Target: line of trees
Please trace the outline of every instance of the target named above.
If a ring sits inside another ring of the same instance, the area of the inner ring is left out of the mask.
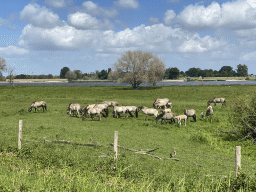
[[[238,66],[237,64],[237,69],[233,70],[233,67],[229,66],[223,66],[219,71],[210,69],[205,69],[203,70],[199,68],[191,68],[187,71],[186,72],[180,71],[179,70],[177,67],[167,68],[165,72],[164,78],[167,79],[176,79],[180,77],[223,77],[233,77],[237,76],[240,77],[244,77],[248,76],[248,67],[244,64],[239,64]]]

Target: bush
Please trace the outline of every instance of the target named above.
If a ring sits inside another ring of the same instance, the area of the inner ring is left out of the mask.
[[[231,119],[234,126],[237,130],[238,135],[247,136],[245,137],[252,138],[256,138],[256,96],[253,96],[250,101],[247,101],[244,99],[234,96],[233,99],[231,106],[233,113]],[[255,95],[255,93],[252,94]]]

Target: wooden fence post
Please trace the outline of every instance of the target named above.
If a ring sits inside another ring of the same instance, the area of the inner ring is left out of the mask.
[[[19,127],[18,140],[18,149],[21,149],[21,145],[22,133],[22,120],[19,120]]]
[[[114,163],[118,162],[117,161],[117,150],[118,146],[117,148],[118,142],[118,131],[115,131],[114,138],[114,154],[115,152],[114,157]],[[117,168],[117,163],[116,166]]]
[[[241,146],[236,146],[236,176],[237,178],[239,171],[240,166],[241,168]]]

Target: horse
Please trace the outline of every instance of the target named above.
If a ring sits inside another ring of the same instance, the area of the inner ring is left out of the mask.
[[[221,103],[223,108],[223,106],[226,106],[226,99],[224,98],[215,98],[215,97],[211,99],[207,102],[207,106],[211,105],[210,104],[210,103],[214,103],[215,107],[216,105],[216,103]]]
[[[108,117],[108,114],[109,110],[108,109],[109,105],[107,104],[97,104],[93,107],[96,108],[100,108],[107,114],[104,116]]]
[[[115,107],[113,106],[118,106],[118,102],[114,101],[103,101],[102,104],[106,104],[110,107],[111,106]]]
[[[160,112],[156,109],[152,108],[148,108],[144,106],[141,106],[137,109],[140,111],[141,110],[146,116],[146,120],[148,120],[148,115],[153,116],[153,114],[156,118],[158,116],[158,112]]]
[[[173,118],[178,120],[178,124],[181,125],[181,120],[185,120],[184,121],[186,127],[186,122],[188,118],[188,116],[186,115],[180,115],[176,116]]]
[[[116,118],[119,118],[120,117],[120,113],[123,113],[124,115],[123,119],[124,118],[128,118],[127,110],[126,106],[114,106],[112,114],[114,118],[116,114]]]
[[[157,108],[157,104],[160,103],[165,103],[166,104],[170,102],[171,101],[167,98],[165,98],[161,99],[159,98],[155,100],[153,104],[153,107],[156,108]]]
[[[83,121],[86,117],[86,114],[88,114],[88,120],[91,115],[91,117],[93,121],[93,116],[97,114],[99,117],[99,121],[101,121],[101,114],[105,117],[106,117],[103,113],[103,108],[94,107],[90,107],[90,105],[88,105],[84,107],[82,111],[83,111],[82,119]]]
[[[167,102],[157,102],[159,103],[155,103],[154,107],[155,105],[155,108],[161,108],[161,110],[164,106],[165,110],[167,108],[171,108],[172,107],[172,103],[170,102],[165,103]]]
[[[38,107],[42,107],[43,109],[43,113],[45,108],[45,110],[47,110],[47,106],[45,101],[38,101],[40,102],[35,101],[34,102],[33,101],[28,109],[29,112],[31,112],[33,107],[34,109],[35,107],[35,112],[38,111]]]
[[[125,106],[127,110],[127,111],[131,116],[132,117],[133,117],[132,113],[133,111],[134,117],[136,117],[137,119],[138,115],[138,108],[135,106]]]
[[[168,108],[163,110],[161,109],[159,110],[160,112],[165,113],[171,113],[171,109]]]
[[[206,111],[206,116],[214,115],[213,114],[213,110],[212,106],[209,106]]]
[[[209,116],[213,115],[213,110],[212,106],[208,106],[208,107],[206,111],[206,116]],[[202,121],[204,118],[205,120],[205,116],[204,112],[201,112]]]
[[[184,111],[184,115],[186,115],[188,117],[193,117],[194,122],[196,122],[196,111],[193,109],[185,109]]]
[[[75,110],[77,112],[76,117],[77,115],[78,113],[78,117],[80,117],[80,113],[82,113],[81,107],[80,104],[76,103],[75,104],[71,103],[70,103],[67,110],[67,115],[68,113],[71,117],[71,113],[74,117]]]
[[[171,120],[171,122],[175,122],[174,115],[175,117],[174,113],[170,112],[166,112],[168,113],[162,113],[156,117],[156,124],[160,118],[161,120],[161,125],[163,120],[166,122],[166,120]]]

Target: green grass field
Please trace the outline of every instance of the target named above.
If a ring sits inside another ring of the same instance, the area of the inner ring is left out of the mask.
[[[250,100],[251,96],[255,93],[256,86],[244,85],[238,85],[224,86],[180,86],[158,87],[140,87],[138,91],[128,87],[40,87],[32,86],[0,87],[0,191],[7,191],[227,191],[234,181],[235,171],[235,146],[242,146],[242,170],[251,181],[255,178],[256,160],[256,146],[249,140],[242,140],[232,134],[222,133],[229,132],[233,129],[231,122],[232,111],[230,107],[233,97],[241,97],[246,100]],[[197,112],[197,121],[193,123],[191,118],[186,126],[166,123],[155,123],[155,117],[149,117],[149,121],[145,121],[145,116],[140,110],[138,118],[118,119],[112,117],[111,112],[109,117],[98,122],[98,118],[82,121],[82,118],[71,117],[65,113],[69,103],[80,103],[83,108],[86,104],[100,103],[105,100],[113,100],[119,102],[119,105],[131,105],[152,107],[155,98],[170,98],[173,105],[172,110],[176,115],[183,114],[185,108],[194,108]],[[133,152],[119,147],[117,164],[113,165],[113,147],[109,144],[114,142],[114,131],[119,133],[118,144],[127,148],[144,151],[158,149],[151,153],[165,160],[163,160],[147,155]],[[207,109],[207,101],[214,97],[225,97],[227,101],[227,107],[222,108],[220,103],[213,107],[214,113],[212,119],[201,120],[200,113]],[[43,113],[41,107],[37,113],[27,111],[32,101],[47,101],[47,111]],[[44,140],[64,140],[76,143],[99,143],[103,146],[86,146],[44,142]],[[19,120],[23,120],[22,149],[18,151],[18,136]],[[173,150],[177,150],[176,161],[169,158]],[[243,190],[254,189],[252,185],[247,182]],[[244,185],[238,182],[239,187]]]

